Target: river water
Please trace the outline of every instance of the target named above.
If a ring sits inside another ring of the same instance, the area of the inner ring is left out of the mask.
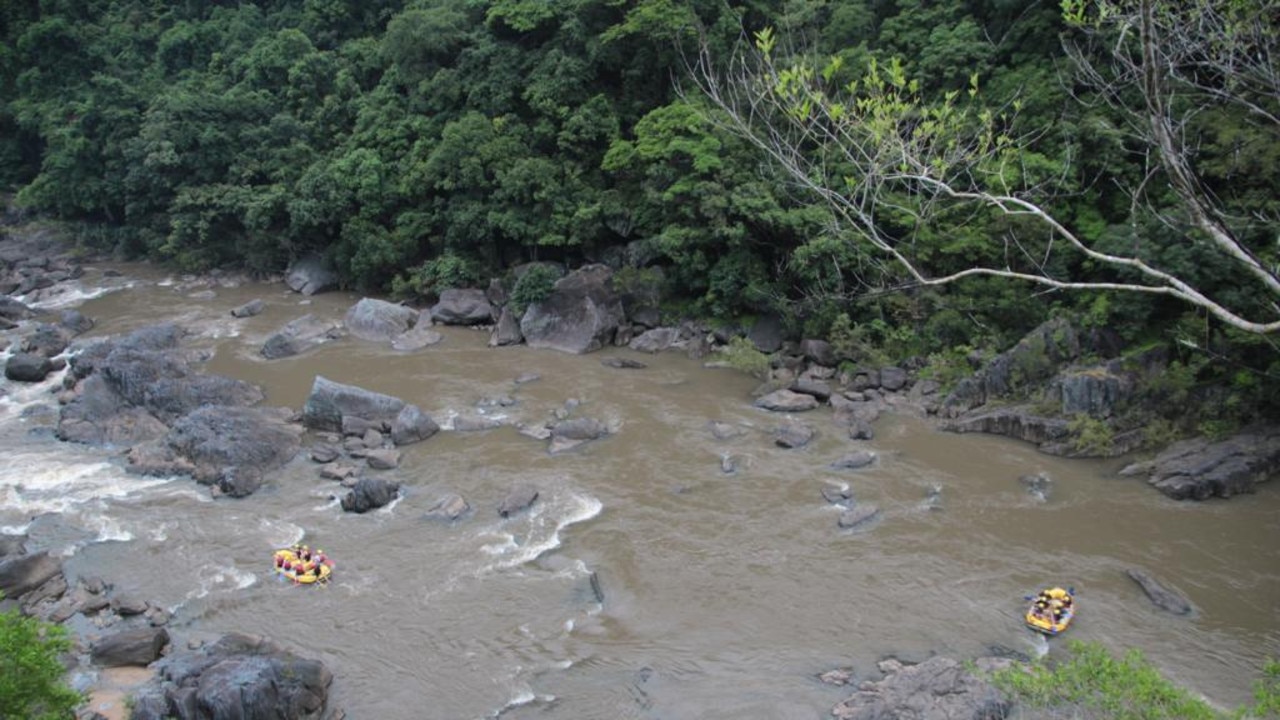
[[[403,497],[387,508],[361,516],[341,511],[338,484],[321,478],[305,453],[248,499],[216,499],[190,479],[128,477],[114,453],[51,440],[47,411],[58,376],[39,386],[6,385],[0,401],[0,531],[30,533],[33,545],[64,555],[71,576],[94,574],[171,610],[174,642],[231,631],[267,634],[335,672],[330,701],[358,720],[505,718],[598,719],[824,718],[851,690],[819,683],[819,672],[850,667],[858,680],[875,677],[875,662],[886,655],[919,660],[936,653],[969,658],[996,646],[1033,655],[1059,650],[1021,626],[1022,598],[1046,583],[1075,586],[1080,613],[1069,637],[1102,642],[1115,652],[1140,648],[1165,674],[1225,708],[1245,702],[1264,658],[1280,655],[1280,487],[1271,482],[1254,495],[1198,504],[1169,501],[1139,480],[1116,477],[1121,461],[1060,460],[1004,438],[940,433],[919,417],[892,414],[877,421],[874,441],[850,442],[824,409],[796,416],[820,431],[812,445],[793,451],[774,446],[768,432],[784,418],[751,407],[754,379],[672,353],[648,357],[613,348],[583,357],[521,347],[487,348],[487,332],[442,327],[443,342],[410,354],[348,337],[300,357],[267,361],[257,353],[268,334],[304,312],[339,319],[359,297],[339,292],[304,299],[278,284],[196,287],[134,264],[115,277],[91,268],[79,289],[42,301],[46,309],[75,306],[99,323],[90,336],[110,335],[168,319],[193,330],[192,346],[213,351],[207,370],[259,383],[270,404],[300,409],[316,375],[394,395],[423,407],[447,429],[405,449],[401,467],[382,473],[403,483]],[[513,424],[544,422],[567,403],[617,430],[612,436],[556,456]],[[272,549],[299,541],[324,549],[338,564],[328,587],[296,587],[276,581],[269,569]],[[1123,570],[1140,565],[1190,596],[1199,612],[1185,619],[1155,610]],[[820,491],[830,481],[883,508],[872,526],[845,532]],[[475,511],[450,525],[423,516],[442,494],[463,494]],[[495,506],[519,483],[535,484],[542,494],[530,510],[504,520]],[[451,417],[484,411],[510,425],[481,432],[452,431]],[[859,471],[832,471],[831,460],[860,447],[876,451],[877,464]],[[1017,478],[1039,471],[1054,479],[1047,503],[1025,493]],[[234,319],[229,310],[256,297],[268,305],[258,318]],[[621,371],[600,364],[610,354],[640,359],[646,369]],[[718,441],[707,428],[712,420],[736,425],[741,436]],[[724,455],[737,458],[737,473],[721,472]],[[513,379],[532,371],[541,379],[518,386]]]

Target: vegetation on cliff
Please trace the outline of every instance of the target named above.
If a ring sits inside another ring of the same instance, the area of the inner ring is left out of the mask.
[[[1232,400],[1231,424],[1273,415],[1280,402],[1280,357],[1274,338],[1175,293],[1132,291],[1142,268],[1106,259],[1135,257],[1213,299],[1216,307],[1268,327],[1276,322],[1277,219],[1280,215],[1280,108],[1265,90],[1274,68],[1276,0],[1099,0],[1062,4],[1040,0],[753,0],[733,6],[710,0],[372,0],[263,0],[243,3],[21,0],[0,6],[0,187],[14,191],[23,205],[78,223],[87,249],[161,260],[192,271],[231,266],[272,274],[303,254],[325,255],[350,289],[424,296],[502,276],[512,265],[537,260],[663,269],[670,317],[690,313],[734,321],[779,312],[796,335],[834,338],[860,360],[934,357],[945,374],[970,352],[1002,350],[1049,317],[1066,316],[1116,346],[1159,347],[1180,370],[1178,392],[1212,386]],[[809,78],[872,91],[893,134],[869,135],[868,152],[938,149],[914,180],[957,169],[983,194],[976,205],[891,180],[897,164],[858,164],[810,138],[797,145],[845,198],[869,198],[875,222],[859,225],[766,155],[690,77],[701,56],[709,72],[749,50],[751,37],[770,38],[769,57],[778,69],[812,67]],[[1223,20],[1227,41],[1196,49],[1196,23],[1160,25],[1159,43],[1117,46],[1131,18],[1189,7]],[[1150,86],[1133,80],[1146,47],[1177,61]],[[1051,210],[1052,221],[1008,209],[1013,199]],[[1160,100],[1161,123],[1142,122],[1146,98]],[[1261,58],[1263,63],[1203,66],[1204,58]],[[1101,255],[1047,252],[1073,240]]]

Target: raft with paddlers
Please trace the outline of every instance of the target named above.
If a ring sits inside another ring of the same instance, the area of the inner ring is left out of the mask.
[[[291,547],[274,551],[273,568],[278,575],[297,584],[314,584],[327,582],[332,575],[334,562],[320,550],[314,550],[304,545],[295,545]]]
[[[1031,602],[1025,614],[1025,622],[1032,629],[1047,635],[1056,635],[1066,630],[1070,625],[1076,612],[1075,594],[1073,588],[1052,587],[1040,591],[1037,595],[1027,597]]]

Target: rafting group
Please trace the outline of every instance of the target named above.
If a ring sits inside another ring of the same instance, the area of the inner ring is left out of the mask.
[[[314,584],[327,582],[333,571],[333,561],[326,556],[322,550],[312,550],[307,545],[296,544],[289,548],[277,550],[274,555],[274,569],[278,575],[297,584]]]
[[[1067,629],[1075,615],[1074,593],[1072,589],[1064,589],[1059,586],[1042,590],[1035,596],[1028,598],[1032,602],[1025,614],[1026,624],[1033,629],[1044,634],[1055,635]]]

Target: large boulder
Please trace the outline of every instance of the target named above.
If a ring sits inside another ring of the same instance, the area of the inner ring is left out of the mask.
[[[402,399],[350,385],[338,383],[317,375],[303,409],[303,422],[306,427],[316,430],[338,432],[343,431],[343,418],[347,416],[373,422],[392,423],[407,405]]]
[[[6,363],[4,374],[7,379],[17,382],[39,383],[43,381],[53,369],[53,363],[46,355],[20,352],[11,356]]]
[[[146,666],[160,658],[162,650],[169,642],[168,632],[163,628],[147,627],[120,631],[105,637],[93,644],[91,650],[91,657],[94,664],[103,667],[138,666]]]
[[[484,289],[472,288],[451,288],[441,291],[438,302],[431,308],[432,319],[437,322],[449,325],[466,325],[487,324],[494,320],[494,310]]]
[[[434,419],[415,405],[406,404],[391,422],[390,432],[393,443],[398,446],[414,443],[430,438],[441,429]]]
[[[287,463],[300,451],[300,428],[285,421],[285,412],[268,409],[207,406],[195,411],[175,423],[162,442],[179,464],[174,469],[190,467],[197,480],[207,484],[218,484],[223,491],[234,496],[244,496],[256,490],[262,475]]]
[[[82,380],[74,399],[62,408],[57,435],[64,440],[92,443],[127,444],[154,439],[165,433],[169,425],[197,409],[212,406],[251,406],[261,401],[265,395],[259,387],[242,381],[198,371],[194,363],[203,357],[179,351],[177,345],[184,333],[177,326],[163,325],[140,330],[123,337],[104,341],[91,346],[70,360],[72,376]]]
[[[554,349],[564,352],[580,354],[594,351],[612,342],[615,333],[625,317],[621,301],[610,285],[611,271],[607,266],[596,264],[578,269],[557,281],[551,294],[544,300],[530,304],[520,322],[520,329],[529,347]]]
[[[18,598],[62,574],[61,562],[46,552],[33,553],[8,557],[0,563],[0,590],[6,598]]]
[[[864,683],[857,693],[835,706],[830,714],[838,720],[1002,720],[1010,715],[1012,704],[1000,690],[987,682],[963,663],[949,658],[937,656],[915,665],[908,665],[896,660],[887,660],[880,663],[880,669],[886,676],[880,681]],[[987,673],[1010,666],[1011,660],[992,658],[981,658],[974,662],[974,669],[979,673]]]
[[[1247,429],[1232,437],[1219,441],[1201,437],[1174,443],[1150,461],[1131,464],[1120,471],[1121,476],[1146,475],[1147,482],[1171,498],[1203,500],[1213,497],[1225,498],[1254,491],[1256,485],[1280,473],[1280,426],[1260,426]]]
[[[301,658],[268,639],[233,633],[197,650],[175,652],[155,663],[156,678],[133,693],[132,720],[318,720],[327,714],[328,692],[333,675],[321,661]]]
[[[33,317],[35,313],[30,307],[25,304],[6,295],[0,295],[0,318],[16,322]]]
[[[387,342],[411,329],[417,321],[419,313],[408,307],[373,298],[363,298],[347,311],[344,320],[345,326],[352,335],[360,339],[377,342]]]
[[[308,296],[336,288],[339,281],[338,276],[319,255],[308,255],[293,262],[286,271],[285,282],[290,289]]]
[[[261,355],[267,359],[277,359],[298,355],[343,336],[342,327],[336,323],[322,319],[312,314],[308,314],[291,321],[267,339],[260,351]]]
[[[341,499],[342,510],[349,512],[363,513],[383,507],[393,501],[398,495],[400,488],[400,483],[379,478],[363,478],[358,480],[349,493]]]
[[[64,352],[70,344],[73,334],[69,329],[60,325],[48,323],[39,323],[33,331],[24,338],[21,344],[21,351],[28,353],[41,355],[52,358]]]
[[[776,314],[771,313],[762,316],[755,321],[747,334],[747,339],[761,352],[768,354],[776,352],[781,348],[785,338],[785,327],[782,318]]]

